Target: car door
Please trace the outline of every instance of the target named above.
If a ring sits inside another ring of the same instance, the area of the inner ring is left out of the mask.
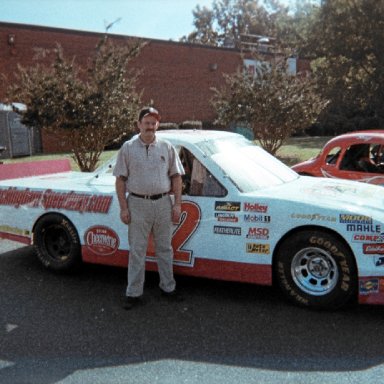
[[[228,193],[226,189],[209,170],[203,162],[204,160],[199,159],[190,151],[184,147],[178,147],[179,155],[185,170],[185,175],[183,176],[182,205],[182,214],[179,224],[175,226],[173,237],[174,259],[174,263],[177,265],[193,267],[197,259],[212,257],[220,253],[218,250],[219,243],[215,241],[214,234],[215,206],[216,202],[226,197]]]

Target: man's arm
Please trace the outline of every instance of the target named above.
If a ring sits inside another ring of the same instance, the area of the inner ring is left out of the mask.
[[[118,200],[120,208],[120,218],[123,223],[128,224],[130,223],[130,215],[126,198],[126,178],[122,176],[117,176],[119,177],[116,177],[115,187]]]
[[[173,223],[178,223],[180,219],[181,211],[181,205],[182,183],[182,179],[180,174],[176,174],[172,176],[171,180],[172,188],[172,193],[173,191],[175,201],[172,210],[172,219]]]

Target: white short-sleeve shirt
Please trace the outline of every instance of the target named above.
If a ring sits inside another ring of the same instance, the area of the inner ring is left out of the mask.
[[[130,192],[143,195],[152,195],[169,192],[171,188],[171,177],[177,174],[184,175],[184,169],[176,150],[171,143],[165,140],[160,140],[156,138],[151,144],[147,145],[141,140],[139,136],[136,136],[123,144],[118,153],[116,164],[113,171],[113,175],[117,177],[122,176],[127,178],[126,183],[127,191]]]

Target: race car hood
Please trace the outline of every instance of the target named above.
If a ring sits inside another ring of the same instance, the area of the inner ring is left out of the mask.
[[[380,215],[384,222],[384,198],[382,192],[382,187],[353,181],[339,179],[319,178],[305,176],[301,176],[295,180],[281,185],[265,191],[265,198],[288,202],[290,204],[296,204],[301,207],[314,205],[318,208],[341,210],[376,216]]]

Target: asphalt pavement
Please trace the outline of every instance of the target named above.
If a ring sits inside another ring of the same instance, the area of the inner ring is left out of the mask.
[[[157,273],[147,273],[144,306],[125,312],[120,305],[126,282],[126,270],[117,268],[88,265],[79,273],[70,275],[56,274],[48,271],[36,260],[31,247],[16,248],[16,244],[2,240],[0,247],[0,384],[6,384],[97,383],[214,384],[291,383],[297,384],[326,383],[382,383],[384,371],[383,333],[384,307],[358,306],[333,312],[302,309],[286,302],[274,288],[177,276],[178,286],[186,300],[180,303],[170,303],[160,296]]]

